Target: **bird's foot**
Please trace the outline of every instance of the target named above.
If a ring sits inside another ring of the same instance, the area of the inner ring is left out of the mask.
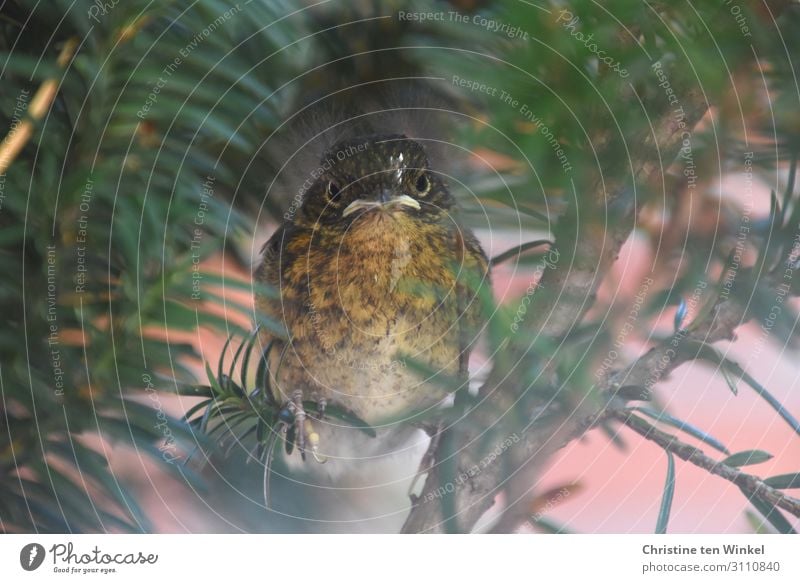
[[[325,463],[328,458],[319,452],[319,435],[315,430],[303,405],[302,391],[295,390],[291,399],[286,403],[281,411],[282,419],[286,425],[286,451],[290,455],[295,443],[302,459],[306,460],[306,451],[309,450],[314,458],[319,463]],[[318,419],[323,417],[326,404],[326,400],[322,398],[317,400]]]
[[[317,412],[317,416],[316,414],[317,419],[321,420],[325,417],[325,413],[327,408],[327,400],[325,397],[319,396],[315,394],[314,396],[314,400],[316,404]]]

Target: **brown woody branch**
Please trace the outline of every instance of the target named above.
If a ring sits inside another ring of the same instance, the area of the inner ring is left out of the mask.
[[[680,458],[724,479],[734,484],[749,495],[763,500],[772,506],[776,506],[790,513],[796,517],[800,517],[800,500],[787,495],[763,482],[760,478],[718,461],[704,454],[702,450],[681,441],[674,436],[658,429],[646,421],[627,410],[613,410],[609,414],[646,439],[654,442],[663,449],[672,453]]]
[[[650,388],[668,375],[683,363],[700,358],[699,347],[723,340],[734,340],[736,329],[750,320],[752,316],[741,303],[729,299],[721,300],[717,299],[708,314],[684,329],[680,330],[654,347],[626,367],[609,375],[598,388],[612,397],[622,387],[635,387],[648,394]],[[734,289],[738,290],[736,295],[747,298],[751,292],[741,291],[742,287],[753,284],[754,275],[751,269],[739,271]],[[762,286],[777,286],[772,276],[768,275],[762,278]],[[790,293],[796,294],[796,289]]]

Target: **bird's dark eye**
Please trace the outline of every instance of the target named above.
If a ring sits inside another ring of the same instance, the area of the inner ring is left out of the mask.
[[[417,179],[415,183],[415,188],[418,195],[423,196],[427,194],[430,189],[431,185],[430,181],[426,174],[422,173]]]
[[[333,181],[329,181],[327,185],[326,192],[328,197],[331,202],[336,201],[340,194],[340,189],[338,185]]]

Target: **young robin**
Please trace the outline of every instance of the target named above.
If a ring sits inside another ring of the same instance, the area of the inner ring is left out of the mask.
[[[446,383],[431,377],[435,374],[461,378],[465,391],[468,357],[483,322],[476,288],[488,284],[488,261],[474,235],[457,221],[454,201],[442,176],[429,167],[429,161],[422,144],[401,134],[363,136],[340,141],[324,154],[318,168],[310,173],[302,203],[285,214],[286,221],[263,247],[263,261],[256,273],[257,280],[279,291],[277,295],[256,297],[258,310],[284,324],[288,336],[282,339],[263,329],[260,336],[263,347],[271,343],[269,369],[274,387],[295,412],[297,446],[302,451],[306,446],[322,456],[336,450],[324,441],[341,439],[329,431],[319,430],[320,421],[309,419],[303,410],[303,400],[317,401],[319,411],[334,403],[372,426],[390,430],[394,425],[412,424],[447,396]],[[426,376],[407,364],[408,358],[423,364],[429,370]]]

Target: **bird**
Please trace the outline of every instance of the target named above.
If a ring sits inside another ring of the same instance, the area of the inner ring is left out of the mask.
[[[328,471],[328,476],[369,472],[365,466],[392,452],[407,451],[420,456],[419,440],[409,438],[444,403],[453,387],[442,379],[460,379],[460,390],[467,390],[468,359],[486,319],[482,291],[490,287],[489,262],[477,238],[462,222],[445,176],[431,167],[424,143],[401,134],[370,133],[337,140],[322,156],[316,168],[309,169],[300,202],[284,213],[284,221],[264,245],[254,279],[263,287],[276,293],[257,293],[255,302],[258,312],[281,324],[286,334],[277,334],[273,328],[262,328],[259,339],[263,347],[269,347],[268,368],[274,390],[292,411],[294,436],[301,456],[310,449],[316,459],[342,468]],[[376,438],[360,438],[339,423],[325,420],[324,412],[335,405],[376,430]],[[304,403],[315,402],[317,414],[313,421]]]

